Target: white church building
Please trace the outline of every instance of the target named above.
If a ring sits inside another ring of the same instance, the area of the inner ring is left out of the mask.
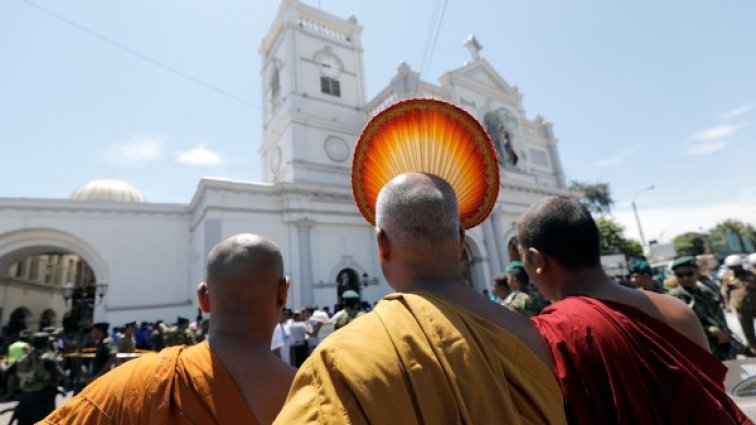
[[[507,245],[519,215],[532,203],[546,196],[573,194],[567,189],[552,126],[540,116],[527,118],[519,90],[505,81],[479,53],[480,48],[473,36],[464,44],[471,50],[471,59],[459,68],[447,72],[435,83],[422,81],[406,62],[399,65],[395,77],[372,99],[367,99],[360,26],[355,17],[343,19],[293,0],[284,0],[258,51],[262,60],[261,79],[264,108],[259,153],[262,164],[262,181],[256,183],[202,178],[190,204],[151,203],[130,184],[111,180],[94,180],[75,190],[69,199],[0,198],[0,326],[23,327],[60,326],[66,312],[85,322],[108,321],[117,325],[134,320],[174,320],[179,313],[194,317],[197,311],[195,287],[203,279],[207,253],[219,240],[241,232],[259,233],[275,240],[283,250],[286,272],[293,280],[288,304],[294,308],[313,304],[333,306],[346,285],[359,290],[363,300],[373,303],[391,291],[381,272],[373,229],[360,215],[353,200],[350,185],[351,153],[361,130],[370,117],[393,102],[408,97],[433,97],[456,103],[479,119],[501,150],[506,138],[510,151],[502,156],[500,196],[489,219],[467,233],[466,258],[460,265],[467,280],[479,293],[488,287],[493,276],[507,268]]]

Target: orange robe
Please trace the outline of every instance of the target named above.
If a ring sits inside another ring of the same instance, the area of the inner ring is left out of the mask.
[[[166,349],[159,353],[149,354],[121,365],[87,386],[84,391],[49,415],[42,423],[59,425],[143,424],[259,424],[232,379],[210,348],[209,343],[205,342],[191,347],[179,346]]]
[[[560,388],[552,372],[529,348],[501,327],[438,296],[423,294],[393,294],[381,301],[373,312],[362,316],[323,340],[297,373],[287,401],[274,424],[403,424],[566,424]]]

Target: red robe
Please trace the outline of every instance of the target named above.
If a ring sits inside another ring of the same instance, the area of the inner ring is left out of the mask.
[[[717,424],[754,424],[740,410],[725,392],[723,384],[727,368],[708,352],[668,325],[631,306],[584,297],[570,297],[548,307],[532,320],[549,345],[555,362],[555,372],[565,399],[568,421],[573,424]]]

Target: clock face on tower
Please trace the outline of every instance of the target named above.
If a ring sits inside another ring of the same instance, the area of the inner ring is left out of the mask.
[[[315,60],[319,68],[322,75],[330,78],[337,79],[340,75],[341,71],[341,63],[339,59],[334,55],[330,53],[326,52],[321,52],[316,55]]]

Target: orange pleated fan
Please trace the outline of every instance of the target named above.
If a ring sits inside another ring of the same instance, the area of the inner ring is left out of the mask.
[[[461,223],[468,229],[476,226],[486,219],[495,204],[499,190],[499,168],[496,150],[487,133],[476,119],[464,110],[447,102],[433,99],[409,99],[395,103],[374,116],[365,126],[355,148],[352,167],[352,189],[358,208],[368,222],[375,224],[375,207],[378,194],[384,185],[398,175],[409,172],[422,172],[435,174],[443,178],[451,184],[457,195]]]

